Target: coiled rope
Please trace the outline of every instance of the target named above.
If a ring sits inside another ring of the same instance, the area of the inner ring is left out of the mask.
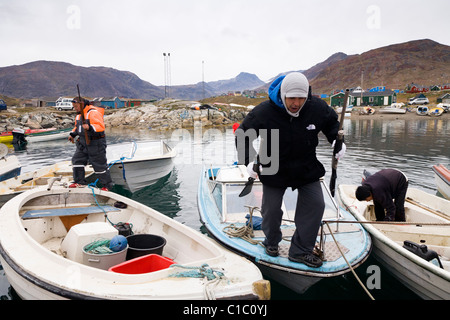
[[[101,239],[94,241],[85,246],[83,250],[88,253],[95,254],[109,254],[114,252],[109,248],[110,242],[110,240],[106,239]]]
[[[224,273],[220,271],[212,269],[208,264],[204,264],[199,267],[195,266],[185,266],[177,264],[173,264],[168,268],[180,268],[186,270],[170,274],[169,277],[174,277],[179,278],[184,277],[197,278],[201,278],[205,280],[205,284],[203,290],[205,297],[210,300],[216,300],[215,296],[214,289],[222,280],[226,280]]]
[[[253,239],[254,235],[253,224],[253,211],[255,210],[259,210],[259,208],[255,207],[245,206],[249,208],[249,214],[250,216],[247,224],[243,226],[239,227],[234,224],[230,224],[230,225],[224,227],[223,230],[224,233],[231,237],[238,237],[252,244],[260,244],[262,247],[262,241]]]

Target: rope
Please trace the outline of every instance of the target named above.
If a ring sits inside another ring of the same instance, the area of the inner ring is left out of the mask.
[[[169,276],[170,277],[184,277],[203,278],[207,277],[207,280],[213,280],[218,277],[222,277],[225,275],[221,272],[213,269],[207,264],[203,264],[201,267],[193,266],[194,267],[185,266],[177,264],[174,264],[170,266],[170,268],[174,268],[176,267],[188,270],[188,271],[174,273]]]
[[[132,160],[134,157],[135,153],[137,150],[137,144],[134,140],[133,143],[132,141],[133,145],[131,155],[131,157],[121,157],[120,159],[110,162],[108,169],[108,170],[115,164],[119,162],[123,163],[122,164],[122,172],[124,181],[126,181],[125,166],[125,165],[123,162],[123,160]]]
[[[113,253],[113,251],[109,248],[110,242],[110,240],[105,239],[102,239],[92,242],[84,247],[84,251],[93,254],[106,254]]]
[[[258,244],[262,245],[262,242],[259,240],[255,240],[253,239],[254,235],[253,224],[252,219],[253,221],[253,211],[259,208],[255,207],[245,206],[249,208],[249,215],[250,215],[249,219],[248,224],[245,225],[241,227],[237,227],[235,224],[231,224],[223,228],[223,232],[229,236],[232,237],[238,237],[252,244]]]
[[[328,221],[323,221],[327,226],[330,233],[340,253],[349,267],[351,271],[357,280],[358,282],[364,290],[372,300],[375,300],[368,290],[364,285],[359,278],[351,265],[346,258],[333,234],[329,225]]]
[[[216,300],[214,289],[221,281],[226,279],[225,275],[221,272],[213,269],[207,264],[203,264],[203,265],[199,267],[193,266],[194,267],[185,266],[177,264],[173,264],[168,268],[180,268],[185,269],[188,271],[178,272],[169,275],[169,277],[180,277],[203,278],[206,282],[203,291],[206,298],[210,300]]]

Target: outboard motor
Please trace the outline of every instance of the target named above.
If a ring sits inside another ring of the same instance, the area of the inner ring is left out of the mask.
[[[424,259],[427,261],[430,261],[436,258],[438,262],[440,267],[443,268],[442,264],[437,253],[437,252],[428,249],[426,245],[420,245],[408,240],[405,240],[404,243],[403,247],[411,252]]]
[[[14,147],[15,151],[19,151],[24,150],[27,144],[27,142],[25,138],[25,132],[23,129],[19,128],[14,128],[12,131],[13,139],[12,143]]]

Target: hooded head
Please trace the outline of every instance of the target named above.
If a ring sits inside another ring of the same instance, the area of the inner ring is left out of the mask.
[[[309,93],[309,83],[306,77],[302,73],[296,72],[292,72],[285,76],[281,76],[274,81],[269,89],[269,96],[279,107],[283,107],[291,116],[298,117],[300,110],[295,113],[289,111],[286,106],[286,98],[307,98]]]

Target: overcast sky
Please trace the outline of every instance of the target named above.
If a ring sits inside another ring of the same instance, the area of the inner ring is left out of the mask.
[[[282,72],[307,69],[323,61],[336,52],[358,54],[387,45],[427,38],[450,46],[450,21],[448,17],[450,10],[450,0],[372,0],[368,1],[304,0],[117,0],[0,0],[0,67],[22,64],[38,60],[61,61],[84,67],[103,66],[133,72],[142,79],[156,85],[164,85],[166,81],[163,53],[170,53],[171,85],[192,84],[202,81],[213,81],[233,78],[241,72],[255,73],[264,82]]]

